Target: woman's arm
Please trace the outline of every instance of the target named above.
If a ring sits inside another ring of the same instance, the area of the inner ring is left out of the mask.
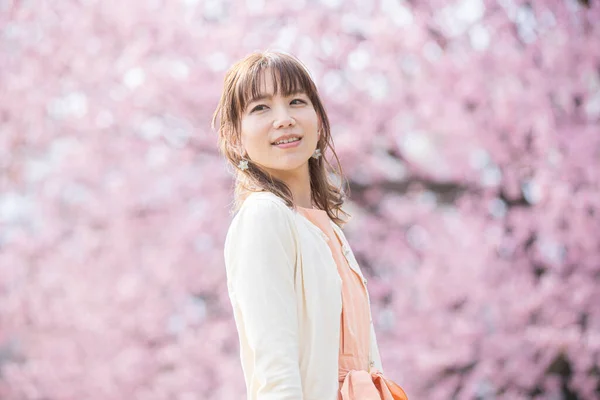
[[[231,228],[225,244],[225,259],[229,291],[242,347],[242,363],[248,391],[248,399],[261,400],[271,399],[276,400],[290,399],[298,400],[303,398],[299,367],[298,326],[294,279],[296,254],[296,248],[290,219],[286,214],[285,206],[266,199],[258,199],[249,204],[245,204],[240,211],[236,223]]]

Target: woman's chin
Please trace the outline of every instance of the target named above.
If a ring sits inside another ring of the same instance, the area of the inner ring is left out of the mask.
[[[280,172],[285,173],[302,172],[306,167],[308,163],[308,158],[306,159],[290,160],[284,163],[279,163],[269,166],[268,169],[274,173]]]

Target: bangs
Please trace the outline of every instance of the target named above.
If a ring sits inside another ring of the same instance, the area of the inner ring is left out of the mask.
[[[241,113],[245,110],[246,106],[255,99],[267,94],[265,93],[264,80],[265,74],[270,72],[274,85],[274,95],[280,94],[286,96],[303,92],[313,101],[315,94],[315,86],[306,69],[295,61],[286,59],[281,57],[275,58],[264,58],[249,67],[238,82],[236,90],[236,95]]]

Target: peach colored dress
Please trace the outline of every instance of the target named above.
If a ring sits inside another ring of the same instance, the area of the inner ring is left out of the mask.
[[[343,254],[341,242],[331,225],[331,220],[324,210],[304,208],[297,206],[298,210],[301,214],[325,233],[342,281],[342,311],[340,323],[339,380],[339,390],[338,400],[407,400],[406,394],[396,383],[383,377],[382,373],[370,365],[369,355],[370,341],[370,315],[369,304],[366,289],[359,275],[351,268]]]

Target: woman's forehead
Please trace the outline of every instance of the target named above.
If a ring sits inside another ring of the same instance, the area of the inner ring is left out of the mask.
[[[292,71],[280,70],[276,68],[269,67],[262,70],[250,77],[244,82],[242,91],[245,102],[251,102],[257,99],[272,97],[277,94],[287,96],[300,93],[307,93],[307,88],[302,84],[303,80],[297,71]]]

